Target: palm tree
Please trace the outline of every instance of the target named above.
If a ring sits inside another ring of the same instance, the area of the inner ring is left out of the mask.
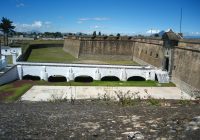
[[[13,22],[8,19],[4,17],[2,17],[0,25],[0,29],[4,34],[4,45],[8,45],[8,35],[10,32],[14,32],[14,30],[12,30],[16,27],[12,25]]]

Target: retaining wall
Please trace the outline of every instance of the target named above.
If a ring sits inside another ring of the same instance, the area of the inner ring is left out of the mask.
[[[16,80],[19,79],[18,73],[17,66],[13,66],[13,67],[4,73],[5,74],[0,75],[0,85],[7,84],[8,83]]]

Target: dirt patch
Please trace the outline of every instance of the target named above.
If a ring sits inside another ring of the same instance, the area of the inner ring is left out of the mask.
[[[0,101],[2,101],[6,98],[13,95],[13,93],[5,92],[6,93],[1,93],[0,96]]]
[[[34,81],[30,80],[18,80],[14,82],[13,81],[13,85],[15,88],[20,87],[25,84],[34,84]]]
[[[124,107],[111,102],[106,102],[99,100],[76,100],[73,105],[72,103],[67,101],[63,102],[44,102],[30,103],[26,102],[12,103],[7,104],[2,102],[0,105],[0,139],[100,139],[98,140],[107,139],[127,139],[129,134],[136,134],[145,139],[175,139],[196,140],[200,139],[200,131],[198,123],[200,112],[200,105],[192,103],[193,104],[182,105],[169,101],[170,106],[154,106],[143,103],[139,103],[133,106],[126,106]]]

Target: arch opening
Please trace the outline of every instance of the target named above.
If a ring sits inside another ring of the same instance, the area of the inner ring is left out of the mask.
[[[156,73],[155,76],[155,81],[158,81],[158,78]]]
[[[101,80],[102,81],[120,81],[120,79],[118,77],[114,76],[104,76],[106,77],[102,77]]]
[[[165,57],[164,69],[168,71],[169,71],[169,58],[167,57]]]
[[[129,81],[146,81],[146,79],[140,76],[133,76],[131,77],[130,77],[126,80]]]
[[[77,82],[93,82],[93,78],[89,76],[78,76],[76,77],[75,77],[74,81]]]
[[[22,79],[25,80],[30,80],[35,81],[40,80],[40,77],[38,76],[29,75],[25,75],[25,77],[24,75]]]
[[[57,75],[53,75],[55,76],[51,76],[48,78],[48,82],[66,82],[67,80],[65,76]]]

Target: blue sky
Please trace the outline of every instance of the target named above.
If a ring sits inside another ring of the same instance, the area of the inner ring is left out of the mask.
[[[107,34],[113,33],[136,34],[146,34],[152,32],[157,32],[161,30],[166,30],[170,28],[177,32],[179,31],[180,9],[183,8],[183,15],[182,30],[185,34],[194,35],[200,35],[200,0],[1,0],[0,17],[6,17],[13,21],[17,31],[25,31],[36,30],[44,32],[44,31],[48,31],[73,32],[79,32],[90,33],[94,31],[100,31]]]

